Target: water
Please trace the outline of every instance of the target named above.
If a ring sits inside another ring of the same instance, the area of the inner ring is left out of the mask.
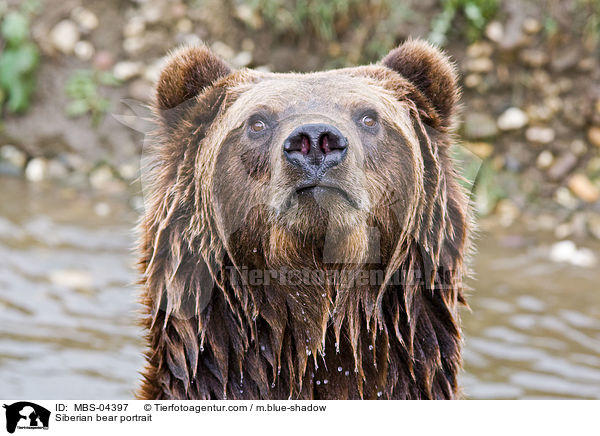
[[[123,201],[95,196],[62,188],[29,185],[17,179],[0,177],[0,397],[15,399],[131,398],[139,382],[139,371],[143,365],[143,333],[136,323],[139,310],[134,263],[132,227],[137,217]],[[598,268],[580,268],[548,261],[549,242],[536,235],[528,235],[520,248],[509,248],[503,243],[516,237],[496,231],[482,234],[474,261],[477,278],[469,283],[473,288],[469,301],[472,312],[462,311],[465,334],[465,370],[461,377],[465,394],[470,398],[600,398],[600,273]],[[589,248],[600,255],[600,245],[588,243]]]

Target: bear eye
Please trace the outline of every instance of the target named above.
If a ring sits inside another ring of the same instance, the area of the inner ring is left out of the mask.
[[[373,127],[377,124],[377,120],[373,116],[369,115],[364,115],[361,120],[361,121],[365,126],[369,127]]]
[[[262,131],[266,129],[266,124],[261,120],[254,120],[250,125],[250,130],[253,132],[257,133]]]

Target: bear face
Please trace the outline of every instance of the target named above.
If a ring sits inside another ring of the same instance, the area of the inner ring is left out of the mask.
[[[235,71],[203,46],[176,50],[162,72],[156,91],[157,130],[148,209],[141,226],[141,267],[151,352],[142,398],[449,398],[456,395],[460,345],[457,304],[462,301],[463,254],[468,240],[468,208],[465,196],[458,186],[448,150],[453,141],[458,92],[453,66],[442,53],[422,41],[410,41],[393,50],[379,64],[306,74]],[[332,281],[320,275],[308,281],[251,284],[241,278],[243,270],[279,271],[283,268],[349,273]],[[380,280],[358,284],[354,279],[361,273],[379,273]],[[399,275],[402,281],[392,284],[393,275]],[[319,378],[336,383],[314,383]],[[334,347],[333,357],[324,350]]]

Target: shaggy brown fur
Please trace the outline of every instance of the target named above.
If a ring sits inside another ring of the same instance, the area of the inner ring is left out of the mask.
[[[452,145],[458,90],[453,67],[444,55],[424,42],[409,41],[390,53],[380,64],[311,74],[271,74],[249,70],[233,71],[204,47],[187,48],[174,52],[157,85],[155,149],[147,211],[141,223],[140,261],[149,348],[143,384],[137,396],[144,399],[437,399],[457,397],[461,341],[458,306],[462,301],[463,258],[468,244],[468,204],[457,182],[448,148]],[[282,144],[293,128],[308,122],[325,122],[336,126],[349,140],[348,156],[327,174],[339,187],[338,193],[300,199],[297,171],[283,158]],[[273,272],[307,271],[308,280],[294,278]],[[265,120],[265,133],[252,133],[249,129],[257,119]],[[378,121],[375,128],[360,125],[365,113]]]

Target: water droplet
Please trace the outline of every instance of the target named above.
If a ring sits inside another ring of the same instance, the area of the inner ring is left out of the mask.
[[[253,253],[257,253],[257,248],[254,248],[253,251]]]
[[[324,379],[323,382],[323,384],[328,384],[328,380],[326,379]]]
[[[239,392],[240,394],[244,394],[242,393],[245,391],[241,390]]]
[[[202,346],[201,345],[199,349],[201,353],[202,352],[204,351],[204,347]]]
[[[349,371],[345,371],[344,375],[345,373],[345,376],[349,376]]]
[[[337,368],[338,372],[340,372],[344,369],[340,366]]]
[[[316,385],[320,385],[321,383],[320,379],[319,381],[318,379],[316,382]]]
[[[359,368],[355,367],[354,372],[357,373],[358,373],[358,369]]]
[[[281,367],[278,367],[277,374],[279,376],[281,372]]]
[[[380,390],[378,393],[377,391],[377,396],[380,397],[382,396],[382,392]]]
[[[303,311],[302,309],[301,312],[304,316],[305,312],[304,309]]]
[[[266,347],[263,345],[260,346],[261,351],[265,351]]]
[[[336,353],[339,353],[340,349],[340,347],[339,342],[337,342],[335,343]]]
[[[324,298],[326,297],[326,294],[324,293],[320,295]]]
[[[258,314],[254,314],[252,317],[252,320],[255,321],[256,321],[256,320],[258,316]]]
[[[271,385],[271,388],[275,388],[275,384],[274,381]]]
[[[295,293],[297,294],[295,295],[300,296],[300,293],[298,292]]]
[[[373,350],[373,345],[369,345],[368,349],[369,347],[369,350]]]

